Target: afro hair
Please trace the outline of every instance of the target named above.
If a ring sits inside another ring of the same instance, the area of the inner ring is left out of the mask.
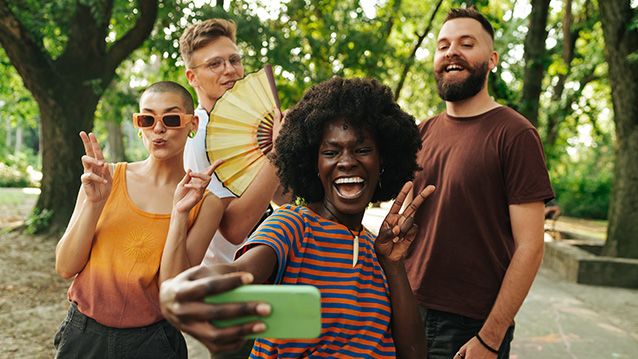
[[[326,124],[336,119],[342,119],[359,131],[365,130],[372,134],[379,150],[383,165],[383,171],[380,177],[381,187],[377,186],[372,202],[394,199],[406,181],[413,180],[415,171],[420,169],[416,162],[416,155],[421,146],[417,126],[413,117],[401,109],[394,99],[390,88],[376,80],[360,78],[345,79],[336,76],[330,79],[314,86],[304,94],[301,100],[286,115],[284,123],[275,144],[276,149],[274,159],[278,175],[285,192],[292,192],[292,196],[308,203],[318,202],[324,198],[324,190],[321,182],[317,175],[318,152]]]

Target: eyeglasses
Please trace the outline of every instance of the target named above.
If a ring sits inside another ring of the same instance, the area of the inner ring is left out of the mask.
[[[209,61],[190,68],[195,69],[202,66],[206,66],[210,71],[214,73],[218,73],[222,71],[226,68],[226,62],[232,66],[236,69],[242,68],[242,57],[238,54],[236,54],[231,56],[226,60],[220,57],[214,58]]]
[[[194,115],[190,114],[185,114],[171,113],[159,115],[156,115],[144,113],[134,113],[133,118],[134,126],[137,128],[144,129],[153,128],[156,124],[157,121],[161,121],[166,128],[173,129],[182,128],[191,121]]]

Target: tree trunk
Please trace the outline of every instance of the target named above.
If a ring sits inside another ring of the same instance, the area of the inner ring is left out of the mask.
[[[80,184],[80,176],[83,172],[81,158],[85,153],[79,134],[80,131],[92,131],[94,114],[97,104],[97,95],[86,96],[93,93],[89,88],[62,99],[55,99],[40,104],[42,142],[41,146],[42,154],[42,168],[41,193],[35,208],[52,210],[53,214],[49,221],[49,230],[52,235],[57,235],[64,231],[74,207]],[[58,93],[63,93],[61,89],[54,89]]]
[[[11,121],[8,116],[5,119],[6,136],[5,141],[5,146],[8,148],[10,148],[12,143],[11,136],[12,134]]]
[[[570,71],[575,49],[575,42],[579,35],[579,31],[574,31],[572,27],[574,20],[572,13],[572,0],[566,0],[564,6],[564,14],[562,23],[563,43],[562,59],[566,68],[565,73],[558,74],[558,81],[553,90],[552,98],[552,102],[560,104],[562,99],[566,81]],[[559,125],[565,118],[567,113],[562,110],[568,107],[557,106],[555,111],[546,115],[546,125],[544,129],[545,136],[543,136],[545,151],[548,159],[554,157],[555,147]]]
[[[532,0],[532,9],[525,44],[525,68],[522,93],[520,104],[520,113],[530,121],[534,126],[538,127],[538,121],[539,99],[542,89],[542,83],[545,71],[547,61],[546,56],[545,43],[547,36],[546,26],[549,8],[549,0]]]
[[[638,90],[638,62],[630,60],[629,55],[638,51],[638,32],[635,27],[631,26],[635,13],[630,4],[630,0],[607,0],[599,2],[600,16],[604,37],[613,104],[617,143],[613,185],[610,200],[609,221],[606,244],[603,249],[603,255],[630,258],[638,258],[638,190],[638,167],[635,162],[638,157]]]
[[[16,129],[16,136],[14,147],[14,155],[16,155],[17,156],[20,152],[22,146],[23,136],[22,129],[19,125]]]
[[[108,142],[108,146],[109,162],[123,162],[127,161],[125,153],[125,148],[123,139],[124,135],[122,129],[122,123],[116,123],[111,121],[107,121],[106,124],[108,136],[107,140]]]

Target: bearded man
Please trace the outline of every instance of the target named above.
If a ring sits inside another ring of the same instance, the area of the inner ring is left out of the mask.
[[[418,194],[426,185],[433,184],[438,189],[421,206],[414,217],[420,229],[406,256],[408,275],[425,323],[429,359],[443,359],[509,358],[510,343],[513,338],[514,318],[529,290],[540,265],[543,253],[543,204],[554,197],[547,170],[541,141],[537,132],[530,122],[512,109],[499,104],[490,97],[487,86],[489,73],[498,65],[498,55],[494,50],[494,31],[488,20],[474,9],[450,9],[438,36],[434,62],[434,71],[439,95],[446,103],[446,111],[421,123],[419,127],[423,147],[418,156],[418,163],[424,169],[416,174],[413,191]]]

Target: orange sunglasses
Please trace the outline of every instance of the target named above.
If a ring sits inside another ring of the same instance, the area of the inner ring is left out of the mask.
[[[144,129],[153,128],[156,124],[157,121],[161,121],[166,128],[173,129],[183,128],[185,125],[191,121],[194,115],[190,114],[185,114],[171,113],[159,115],[155,115],[146,113],[134,113],[133,118],[134,126],[137,128]]]

